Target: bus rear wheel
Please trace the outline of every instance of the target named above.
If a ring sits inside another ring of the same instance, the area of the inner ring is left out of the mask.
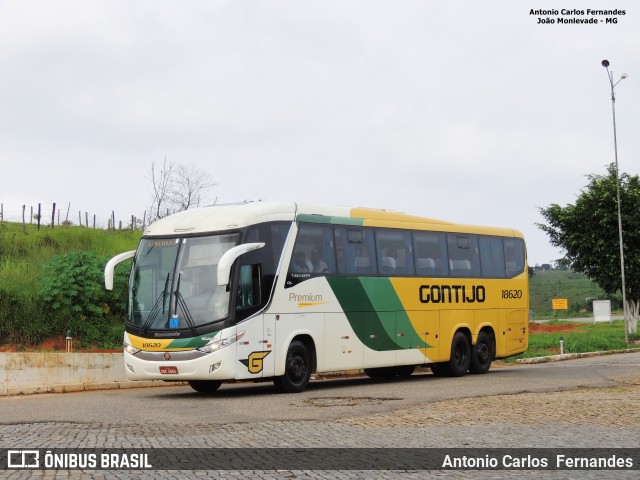
[[[222,383],[221,381],[203,380],[192,380],[188,381],[189,385],[196,391],[200,393],[212,393],[218,390]]]
[[[312,369],[311,355],[306,345],[299,341],[293,341],[289,347],[285,362],[285,372],[283,376],[274,378],[274,385],[280,392],[287,393],[298,393],[303,391],[307,386],[310,380]]]
[[[494,357],[495,349],[494,344],[490,336],[485,332],[480,332],[476,343],[471,350],[471,360],[469,370],[471,373],[478,374],[484,374],[488,372]]]

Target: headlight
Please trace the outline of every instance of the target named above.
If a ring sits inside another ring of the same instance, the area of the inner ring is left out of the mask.
[[[238,340],[244,336],[245,332],[243,331],[223,339],[213,340],[204,346],[197,349],[200,351],[207,354],[212,353],[234,343]]]
[[[137,354],[141,350],[136,348],[129,343],[128,342],[125,335],[125,338],[123,342],[123,347],[125,352],[131,355],[133,355]]]

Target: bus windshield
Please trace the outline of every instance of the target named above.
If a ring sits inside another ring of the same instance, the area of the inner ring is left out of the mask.
[[[137,250],[130,283],[130,295],[127,321],[141,329],[142,333],[151,330],[165,330],[188,329],[195,333],[197,327],[224,319],[229,316],[229,294],[224,286],[217,286],[217,267],[220,257],[228,250],[238,244],[239,234],[222,234],[199,237],[161,239],[157,238],[142,239]]]

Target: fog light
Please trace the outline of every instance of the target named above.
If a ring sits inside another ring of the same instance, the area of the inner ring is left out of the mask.
[[[210,366],[209,373],[212,373],[219,369],[221,365],[221,362],[218,362]]]
[[[131,373],[135,373],[134,370],[134,369],[130,364],[126,364],[126,365],[128,369]]]

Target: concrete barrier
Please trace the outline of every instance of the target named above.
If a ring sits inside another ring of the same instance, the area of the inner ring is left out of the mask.
[[[159,381],[130,381],[125,378],[123,359],[123,353],[56,353],[42,352],[6,353],[0,352],[0,396],[39,393],[56,393],[87,390],[174,385],[176,384]]]

